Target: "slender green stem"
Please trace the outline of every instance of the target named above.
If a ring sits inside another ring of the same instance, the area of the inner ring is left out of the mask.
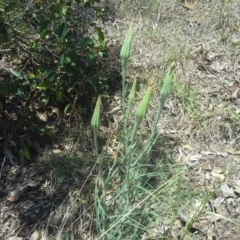
[[[127,61],[126,59],[122,59],[121,63],[122,61],[122,100],[121,98],[122,102],[122,112],[124,116],[125,114],[125,107],[126,109],[125,103],[126,87],[126,69]]]
[[[93,133],[94,141],[94,145],[95,149],[94,149],[96,156],[99,156],[98,145],[97,133],[98,132],[94,130]]]
[[[137,79],[135,79],[132,86],[129,96],[128,107],[126,115],[124,115],[124,130],[126,133],[127,127],[127,123],[129,118],[133,103],[135,97],[136,89]]]
[[[152,131],[152,136],[153,138],[156,133],[157,131],[157,126],[162,112],[164,105],[164,104],[166,100],[166,98],[164,98],[160,97],[159,104],[159,106],[156,118],[154,127]]]
[[[133,101],[129,101],[128,107],[125,119],[124,120],[124,129],[126,132],[127,127],[127,123],[129,118],[133,103]]]

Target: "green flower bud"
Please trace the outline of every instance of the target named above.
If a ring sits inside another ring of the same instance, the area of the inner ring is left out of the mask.
[[[101,113],[100,115],[101,100],[101,96],[99,95],[96,103],[93,115],[91,121],[91,125],[94,131],[97,131],[99,129],[100,123]]]
[[[130,54],[132,40],[133,30],[133,25],[131,24],[129,28],[128,32],[123,45],[121,50],[120,55],[121,59],[126,61],[129,58]]]
[[[142,100],[137,110],[136,115],[137,120],[138,124],[139,126],[141,122],[145,116],[147,111],[148,106],[151,96],[152,92],[152,88],[150,87],[148,87],[147,92],[146,91],[145,95]]]
[[[175,62],[173,62],[170,67],[166,75],[162,88],[160,92],[160,96],[161,98],[166,99],[170,93],[170,90],[171,82],[174,76],[174,71],[176,66]]]

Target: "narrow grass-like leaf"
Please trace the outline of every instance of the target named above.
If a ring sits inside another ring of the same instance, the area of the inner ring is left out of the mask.
[[[6,85],[4,83],[0,82],[0,93],[4,94],[2,95],[7,95],[8,93],[8,89]]]
[[[178,180],[178,175],[182,173],[180,172],[170,179],[166,181],[156,189],[152,192],[151,192],[144,198],[138,202],[129,210],[121,216],[120,215],[118,220],[109,227],[106,231],[102,233],[98,239],[98,240],[103,239],[104,236],[114,228],[117,226],[127,218],[132,212],[138,208],[139,208],[155,194],[158,193],[158,194],[167,190],[171,188]]]
[[[220,214],[219,214],[212,212],[207,211],[204,213],[215,216],[217,218],[222,219],[226,221],[236,225],[236,226],[240,227],[240,224],[237,222],[231,219]]]

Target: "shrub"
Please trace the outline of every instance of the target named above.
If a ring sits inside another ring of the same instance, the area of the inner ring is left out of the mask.
[[[71,101],[73,97],[82,95],[91,97],[97,93],[105,93],[108,88],[109,83],[109,79],[103,69],[103,58],[107,56],[107,45],[101,28],[95,26],[94,20],[103,13],[97,6],[91,5],[98,0],[84,3],[86,1],[63,1],[38,1],[29,6],[23,1],[15,1],[5,5],[1,14],[2,33],[0,39],[3,48],[14,48],[17,52],[17,59],[21,64],[21,71],[12,70],[11,73],[17,78],[12,85],[8,86],[11,93],[21,92],[20,96],[25,99],[31,95],[40,98],[42,103],[48,103],[54,98],[59,102]],[[98,37],[93,36],[94,31]]]
[[[102,29],[95,23],[104,15],[104,11],[98,0],[85,1],[81,0],[75,1],[62,0],[52,1],[33,1],[33,2],[17,0],[0,2],[0,43],[2,50],[8,53],[3,56],[13,62],[12,66],[4,67],[7,76],[9,81],[5,77],[0,83],[0,109],[3,110],[7,103],[10,104],[14,102],[13,106],[15,115],[18,121],[21,115],[21,122],[34,121],[36,113],[36,104],[46,109],[46,105],[51,106],[60,106],[66,114],[71,108],[75,104],[81,108],[82,112],[92,105],[93,100],[97,94],[107,94],[109,89],[113,85],[111,73],[107,67],[108,48]],[[18,110],[21,105],[21,111]]]

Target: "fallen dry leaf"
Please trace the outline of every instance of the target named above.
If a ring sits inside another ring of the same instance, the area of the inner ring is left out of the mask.
[[[240,90],[240,83],[236,81],[233,85],[231,91],[231,99],[237,99],[239,90]]]
[[[235,192],[239,194],[240,194],[240,180],[236,180],[232,182],[231,185],[234,189],[234,193]]]
[[[39,240],[40,234],[36,229],[31,236],[29,240]]]
[[[44,122],[47,122],[48,120],[48,116],[46,110],[44,113],[38,112],[36,112],[36,117],[40,120]]]
[[[191,167],[195,166],[200,163],[198,162],[202,159],[202,155],[198,154],[197,155],[193,155],[189,156],[187,164],[190,168]]]
[[[181,147],[184,149],[189,150],[193,151],[191,150],[193,150],[192,146],[191,146],[187,144]]]
[[[17,190],[13,191],[12,190],[7,198],[7,201],[12,202],[16,202],[19,198],[19,191]]]
[[[217,214],[223,215],[223,216],[227,215],[225,208],[222,206],[216,206],[215,209]]]
[[[225,178],[224,174],[223,174],[221,169],[214,169],[211,173],[211,174],[214,178],[218,178],[222,180]]]
[[[193,4],[191,3],[187,3],[189,2],[185,1],[182,3],[183,7],[184,7],[188,9],[193,10],[194,8]]]
[[[22,238],[14,236],[9,238],[7,239],[9,240],[22,240]]]
[[[230,187],[227,183],[223,183],[220,189],[224,197],[235,197],[234,191],[232,187]]]
[[[211,69],[219,73],[224,71],[225,70],[229,68],[227,67],[229,67],[227,62],[215,62],[211,65]]]

